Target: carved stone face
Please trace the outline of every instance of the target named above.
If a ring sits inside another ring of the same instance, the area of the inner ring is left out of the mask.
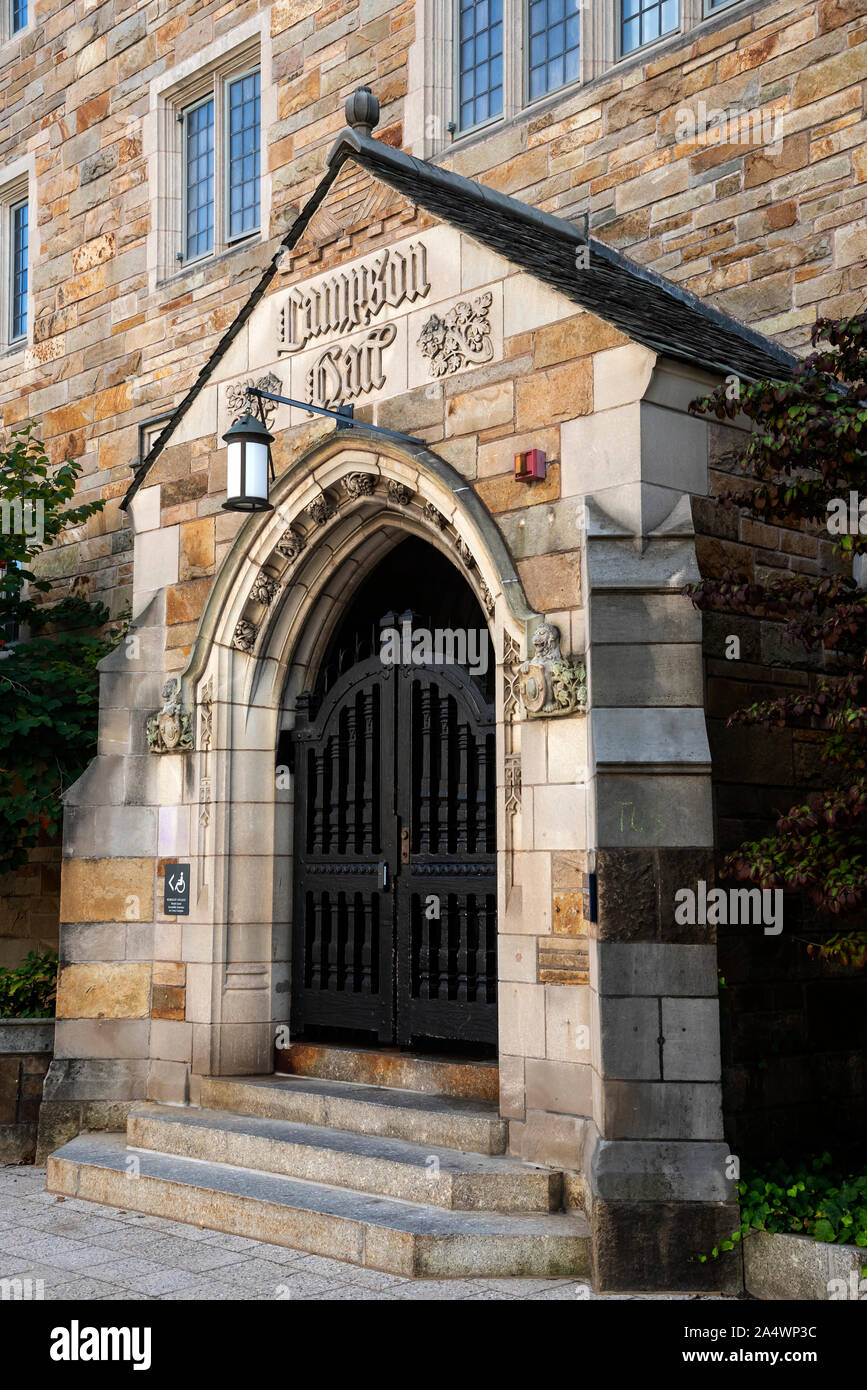
[[[171,701],[174,697],[177,685],[176,678],[169,678],[165,682],[161,692],[163,700],[167,702]]]
[[[552,624],[543,623],[536,629],[533,639],[534,650],[537,657],[550,660],[555,659],[559,651],[559,630]]]

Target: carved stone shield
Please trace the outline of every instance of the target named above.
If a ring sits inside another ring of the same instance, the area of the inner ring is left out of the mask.
[[[542,711],[548,702],[548,688],[546,671],[543,664],[528,662],[522,666],[520,681],[520,693],[522,701],[528,713],[538,713]]]
[[[161,712],[158,717],[158,724],[161,737],[166,750],[171,751],[179,745],[182,731],[180,719],[177,714]]]

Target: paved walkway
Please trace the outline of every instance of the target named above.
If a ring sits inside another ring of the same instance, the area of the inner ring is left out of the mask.
[[[401,1300],[526,1300],[569,1301],[598,1298],[584,1281],[572,1279],[537,1279],[407,1280],[394,1275],[169,1220],[46,1193],[44,1168],[0,1166],[0,1279],[32,1280],[30,1296],[53,1300]],[[618,1295],[604,1298],[697,1298],[701,1295]],[[0,1285],[0,1299],[19,1296],[15,1286]]]

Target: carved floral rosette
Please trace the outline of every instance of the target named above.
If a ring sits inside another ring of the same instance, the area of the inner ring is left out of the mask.
[[[329,498],[323,494],[310,504],[307,510],[307,514],[313,524],[317,526],[322,526],[336,514],[336,508]]]
[[[280,589],[280,583],[272,576],[260,571],[253,584],[250,595],[253,600],[265,606],[270,606]]]
[[[409,504],[413,495],[412,489],[398,480],[390,479],[387,485],[387,494],[390,501],[397,505],[405,506]]]
[[[427,501],[424,506],[423,513],[425,518],[431,525],[435,526],[441,531],[445,530],[448,524],[446,519],[433,502]]]
[[[546,717],[576,713],[586,708],[587,691],[586,682],[586,669],[583,663],[572,663],[561,655],[559,630],[554,624],[542,623],[535,631],[533,641],[534,653],[532,658],[522,663],[519,669],[518,687],[520,699],[527,717]]]
[[[427,360],[429,373],[433,377],[438,378],[450,375],[468,366],[488,362],[493,358],[492,330],[490,321],[491,293],[486,291],[471,302],[460,301],[443,317],[433,314],[423,326],[417,344],[423,357]]]
[[[246,394],[246,387],[254,387],[272,394],[279,394],[281,390],[281,382],[273,373],[269,373],[256,381],[250,378],[228,385],[226,392],[226,404],[231,424],[237,423],[244,415],[258,412],[260,403]],[[272,401],[262,401],[261,405],[265,424],[268,429],[272,427],[276,415],[277,403]]]

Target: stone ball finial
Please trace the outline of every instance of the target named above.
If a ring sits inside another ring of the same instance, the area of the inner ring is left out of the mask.
[[[361,86],[354,91],[347,99],[345,103],[345,114],[348,125],[357,130],[363,135],[370,136],[379,119],[380,109],[378,100],[369,87]]]

